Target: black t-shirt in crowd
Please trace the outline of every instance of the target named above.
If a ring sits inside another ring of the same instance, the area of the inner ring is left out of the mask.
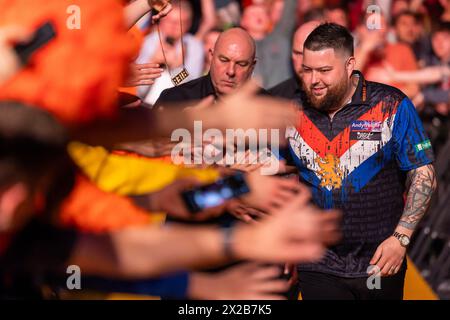
[[[190,81],[175,87],[163,90],[154,105],[155,108],[159,107],[168,103],[184,103],[201,100],[209,96],[215,96],[218,100],[218,96],[216,93],[209,73],[206,75],[201,77]],[[258,92],[258,94],[263,95],[269,95],[269,92],[261,88]]]

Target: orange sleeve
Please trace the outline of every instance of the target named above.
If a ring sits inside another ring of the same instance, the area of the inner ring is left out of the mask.
[[[412,50],[409,46],[405,45],[402,45],[401,54],[401,59],[402,63],[401,66],[402,70],[417,70],[418,68],[417,61],[414,54]]]
[[[403,43],[398,43],[387,46],[386,59],[389,64],[396,70],[401,71],[413,71],[418,69],[417,61],[411,48]],[[392,82],[388,84],[397,88],[403,91],[408,95],[408,90],[410,85],[406,82]]]
[[[418,66],[417,65],[417,61],[411,48],[410,49],[407,45],[398,43],[398,44],[391,45],[387,47],[387,55],[386,53],[387,62],[398,71],[408,71],[417,70]]]
[[[147,225],[155,221],[152,215],[134,205],[130,199],[112,193],[108,193],[101,190],[84,176],[80,175],[76,178],[76,183],[72,192],[62,205],[60,215],[60,222],[67,227],[73,227],[81,231],[98,233],[103,232],[107,232],[122,229],[130,226]]]

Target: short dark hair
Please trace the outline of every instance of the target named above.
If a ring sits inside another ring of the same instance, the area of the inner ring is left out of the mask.
[[[340,50],[345,52],[352,56],[354,55],[354,41],[353,37],[348,30],[344,27],[334,23],[325,23],[320,25],[310,33],[306,40],[304,44],[304,48],[309,50],[316,51],[331,48],[336,51]]]

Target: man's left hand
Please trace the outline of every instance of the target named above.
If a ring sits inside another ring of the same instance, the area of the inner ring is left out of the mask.
[[[401,266],[406,254],[406,248],[401,245],[398,239],[396,239],[393,235],[380,244],[370,262],[371,265],[376,265],[379,269],[381,276],[386,276],[395,275],[400,270]],[[369,274],[373,274],[377,272],[375,267]]]

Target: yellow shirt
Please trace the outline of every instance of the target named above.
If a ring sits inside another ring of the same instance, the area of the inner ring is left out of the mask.
[[[210,168],[203,169],[187,168],[156,159],[143,158],[124,155],[120,155],[112,154],[102,147],[93,147],[77,142],[71,142],[68,148],[69,153],[75,162],[89,178],[97,184],[99,188],[105,191],[112,192],[122,195],[138,195],[155,192],[170,184],[175,180],[182,178],[195,178],[200,181],[206,183],[211,183],[215,181],[219,178],[219,173],[217,170]]]

